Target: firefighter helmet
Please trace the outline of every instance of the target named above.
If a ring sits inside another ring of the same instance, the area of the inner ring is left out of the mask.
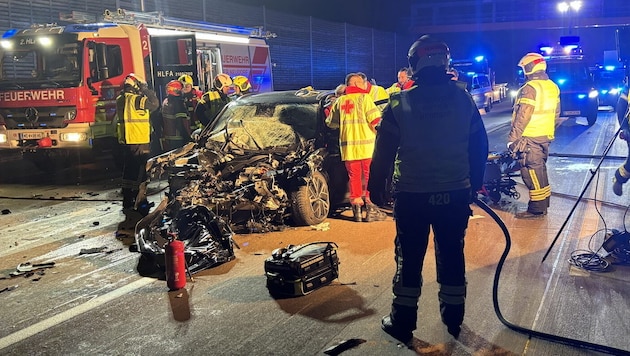
[[[179,76],[178,81],[179,81],[184,85],[193,85],[193,80],[191,76],[186,74]]]
[[[418,40],[413,43],[408,52],[408,61],[413,74],[416,75],[422,68],[433,66],[442,68],[446,70],[450,63],[450,51],[448,46],[443,42],[433,38],[428,35],[423,35]]]
[[[230,87],[233,86],[233,82],[230,76],[226,74],[222,73],[220,73],[215,77],[214,82],[215,88],[221,90],[226,87]]]
[[[248,78],[244,76],[240,75],[239,76],[235,76],[232,80],[234,85],[239,88],[240,91],[244,93],[250,90],[251,89],[251,85]]]
[[[124,89],[128,90],[131,89],[137,91],[141,90],[140,89],[140,80],[136,77],[134,73],[129,73],[131,74],[127,75],[124,81]]]
[[[183,89],[183,84],[178,80],[172,80],[166,84],[166,92],[168,96],[181,96]]]
[[[536,53],[528,53],[518,62],[518,66],[522,68],[525,75],[529,75],[535,72],[540,71],[545,71],[547,67],[544,57],[540,54]]]

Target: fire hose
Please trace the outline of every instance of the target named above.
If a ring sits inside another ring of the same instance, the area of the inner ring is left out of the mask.
[[[500,217],[486,204],[475,196],[473,200],[477,206],[486,212],[497,224],[501,229],[505,237],[506,242],[506,246],[499,260],[495,273],[492,290],[494,311],[497,316],[502,323],[509,328],[517,332],[529,335],[530,337],[534,337],[554,342],[571,346],[595,351],[615,355],[629,355],[629,351],[608,346],[584,341],[561,336],[538,331],[514,324],[506,319],[501,312],[498,299],[498,290],[501,271],[509,253],[511,246],[511,238],[507,227]]]

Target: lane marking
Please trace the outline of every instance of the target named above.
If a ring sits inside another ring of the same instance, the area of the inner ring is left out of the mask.
[[[0,339],[0,350],[26,339],[36,334],[46,330],[107,303],[117,298],[141,288],[154,282],[154,278],[144,277],[140,279],[89,301],[44,320],[4,337]]]

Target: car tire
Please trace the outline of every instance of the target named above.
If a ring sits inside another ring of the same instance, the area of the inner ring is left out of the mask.
[[[291,193],[291,204],[292,218],[294,223],[299,226],[310,225],[316,225],[324,221],[327,217],[330,211],[330,197],[328,184],[324,175],[320,172],[314,172],[311,178],[306,185],[301,186],[295,191]]]
[[[594,125],[597,120],[598,112],[597,110],[590,110],[587,114],[586,120],[587,119],[588,126],[590,126]]]
[[[492,99],[489,99],[486,104],[484,108],[485,113],[487,113],[491,112],[492,108]]]

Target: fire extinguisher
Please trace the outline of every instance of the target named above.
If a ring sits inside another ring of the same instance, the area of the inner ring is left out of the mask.
[[[186,267],[184,249],[184,243],[181,241],[176,239],[176,234],[175,238],[171,238],[165,247],[165,263],[167,287],[171,290],[177,290],[186,287]],[[168,234],[172,237],[174,235]]]

